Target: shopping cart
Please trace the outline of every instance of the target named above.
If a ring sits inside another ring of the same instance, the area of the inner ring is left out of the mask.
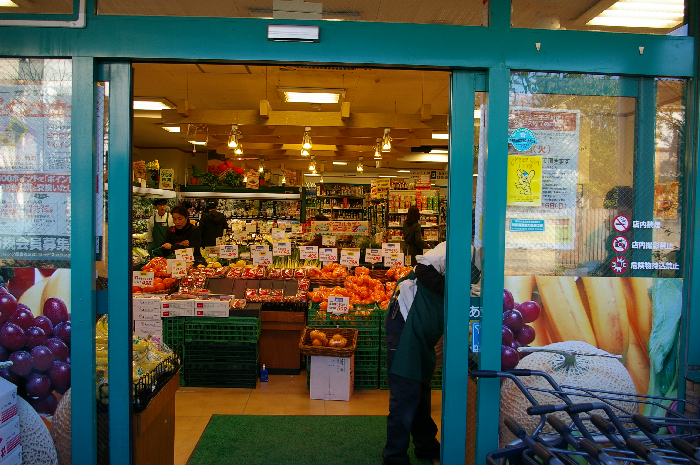
[[[586,462],[595,465],[607,465],[648,463],[654,465],[666,465],[679,464],[700,465],[700,450],[698,443],[700,436],[700,419],[683,413],[690,411],[698,412],[700,405],[686,400],[599,390],[557,384],[549,374],[541,371],[514,369],[502,372],[498,371],[475,370],[471,374],[476,377],[510,379],[530,403],[526,413],[541,418],[533,431],[527,431],[512,418],[506,417],[503,424],[518,438],[504,448],[489,453],[486,458],[489,465],[523,464],[532,465],[580,465]],[[520,378],[535,376],[545,378],[551,389],[527,386]],[[532,395],[533,390],[550,394],[556,403],[542,405]],[[651,405],[663,415],[645,416],[638,413],[640,404]]]

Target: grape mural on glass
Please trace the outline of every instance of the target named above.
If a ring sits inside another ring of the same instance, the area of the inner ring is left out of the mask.
[[[504,288],[503,297],[502,345],[501,352],[502,370],[515,368],[521,358],[528,354],[518,351],[518,347],[525,347],[535,341],[536,335],[535,329],[527,323],[532,323],[539,318],[541,310],[539,304],[534,301],[528,301],[520,303],[515,302],[513,295],[510,290]]]

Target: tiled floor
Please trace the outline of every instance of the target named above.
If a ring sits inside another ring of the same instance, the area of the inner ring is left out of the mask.
[[[389,391],[383,390],[355,391],[349,402],[314,400],[309,399],[309,391],[306,386],[306,373],[294,376],[282,375],[270,375],[267,383],[259,383],[255,389],[181,387],[176,394],[175,461],[175,465],[185,465],[196,444],[213,414],[252,415],[388,415]],[[441,409],[441,391],[435,390],[432,399],[432,416],[440,429]]]

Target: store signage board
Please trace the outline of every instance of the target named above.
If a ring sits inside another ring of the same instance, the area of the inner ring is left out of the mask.
[[[319,257],[318,248],[317,246],[299,246],[300,254],[300,260],[318,260]]]
[[[246,229],[246,233],[256,233],[257,231],[257,224],[255,223],[247,223],[246,226],[245,231]]]
[[[350,267],[354,267],[359,266],[360,256],[359,251],[346,250],[342,250],[340,258],[340,264]]]
[[[340,220],[338,221],[311,221],[310,232],[318,234],[356,235],[365,235],[369,233],[369,221]]]
[[[319,260],[323,262],[338,262],[338,248],[319,248]]]
[[[175,259],[180,260],[184,260],[188,262],[194,262],[193,250],[195,249],[191,248],[185,248],[183,249],[176,249],[175,252]]]
[[[174,187],[174,169],[170,169],[162,168],[161,170],[160,168],[159,189],[165,189],[172,190]]]
[[[349,297],[329,296],[328,301],[327,312],[337,315],[342,314],[347,314],[349,311]]]
[[[171,270],[171,274],[173,278],[181,278],[187,276],[187,263],[182,260],[172,260],[173,262]]]
[[[545,232],[545,221],[541,219],[512,218],[510,220],[510,232]]]
[[[291,256],[291,242],[273,242],[273,256]]]
[[[471,340],[470,348],[472,353],[480,353],[480,337],[481,321],[472,321],[471,324],[470,338]]]
[[[392,253],[387,256],[385,256],[384,261],[384,265],[388,267],[400,266],[404,266],[404,253]]]
[[[272,228],[272,237],[273,241],[284,241],[286,238],[286,233],[285,229],[281,228]]]
[[[133,274],[132,286],[145,287],[150,287],[154,285],[154,272],[134,271]]]
[[[337,236],[330,236],[324,235],[326,236],[322,236],[322,245],[325,246],[333,247],[337,245]]]
[[[232,259],[238,258],[239,254],[238,245],[219,245],[219,258]]]
[[[255,244],[257,245],[252,245],[250,248],[251,252],[255,251],[262,252],[270,252],[270,249],[268,245],[267,245]]]
[[[400,244],[398,243],[383,243],[382,246],[382,253],[383,257],[386,257],[393,253],[397,253],[400,252]]]
[[[370,263],[378,263],[382,262],[383,258],[382,249],[371,249],[367,248],[369,249],[365,249],[365,262]]]
[[[272,254],[268,251],[251,251],[252,261],[253,261],[253,265],[257,266],[261,265],[268,266],[272,264]]]

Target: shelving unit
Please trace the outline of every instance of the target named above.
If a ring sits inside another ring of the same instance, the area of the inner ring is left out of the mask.
[[[423,198],[430,198],[430,201],[426,200],[425,202],[436,207],[433,209],[420,209],[421,216],[419,221],[423,230],[423,237],[426,242],[435,242],[439,240],[440,236],[440,225],[445,223],[441,219],[439,208],[439,191],[435,190],[389,190],[389,208],[387,228],[387,240],[390,242],[400,242],[402,238],[401,230],[409,207],[420,203],[423,207]],[[421,198],[420,202],[417,201],[417,196],[421,193]],[[423,194],[434,194],[427,196]]]

